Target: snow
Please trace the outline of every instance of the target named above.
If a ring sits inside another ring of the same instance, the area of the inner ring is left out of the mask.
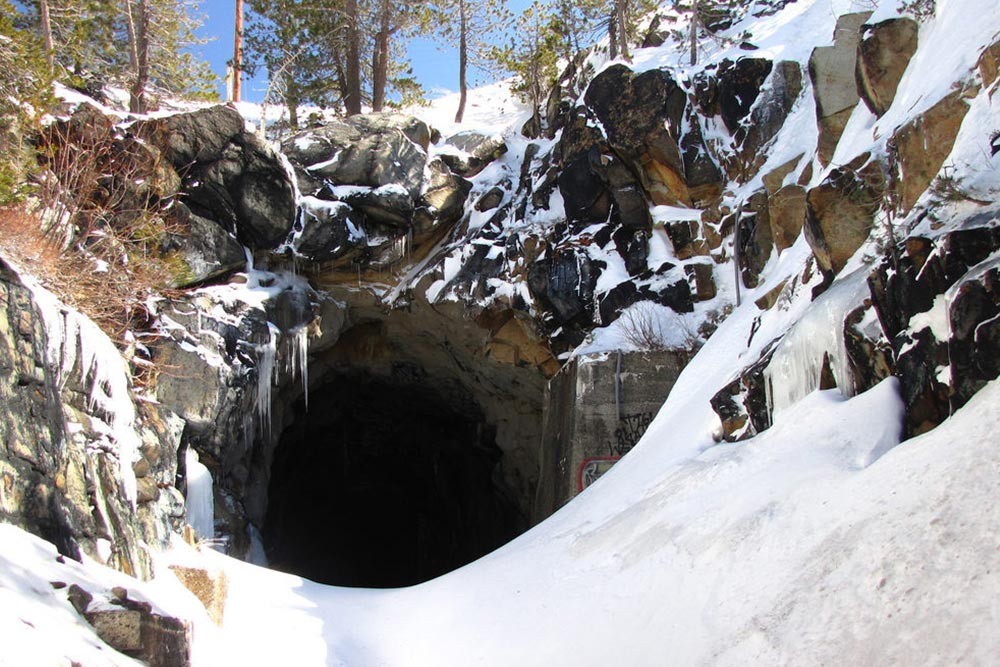
[[[97,418],[91,421],[91,429],[102,437],[100,442],[89,444],[114,453],[118,461],[120,481],[124,497],[135,507],[137,496],[137,482],[131,465],[138,459],[140,442],[136,429],[136,409],[130,391],[131,374],[125,361],[113,343],[101,329],[84,315],[60,302],[57,297],[38,283],[33,277],[22,271],[20,276],[23,283],[31,292],[45,326],[46,338],[46,362],[60,389],[64,387],[74,369],[79,368],[81,383],[88,390],[87,407],[90,414]]]

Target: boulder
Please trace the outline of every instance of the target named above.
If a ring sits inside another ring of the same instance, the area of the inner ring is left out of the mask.
[[[755,102],[750,108],[749,113],[741,117],[740,125],[733,131],[737,147],[737,164],[741,170],[730,174],[742,182],[757,172],[767,158],[765,148],[779,132],[802,91],[802,73],[798,63],[791,61],[779,61],[772,69],[770,61],[759,59],[741,59],[741,61],[752,60],[758,64],[749,72],[755,76],[743,85],[747,89],[743,94],[752,95]],[[768,79],[758,84],[756,93],[751,86],[761,75],[770,72]],[[724,101],[723,109],[727,108]]]
[[[197,216],[217,222],[237,236],[240,242],[255,249],[271,249],[285,239],[294,221],[296,203],[290,178],[279,156],[253,133],[246,131],[243,119],[235,109],[227,106],[216,106],[209,108],[136,123],[132,127],[133,132],[159,148],[163,156],[181,177],[181,190],[184,202]]]
[[[806,198],[807,208],[805,235],[823,273],[834,274],[839,272],[858,248],[863,244],[870,234],[875,214],[880,207],[885,188],[885,178],[881,163],[865,154],[845,166],[832,170],[822,183],[808,191]]]
[[[815,101],[819,131],[818,156],[823,165],[828,164],[833,155],[841,135],[859,99],[854,73],[856,68],[857,54],[861,27],[870,16],[871,12],[843,14],[837,20],[833,45],[814,49],[809,60],[809,72]]]
[[[203,568],[174,565],[168,567],[181,584],[195,595],[205,608],[211,620],[217,625],[222,625],[228,590],[228,578],[223,570],[216,569],[211,571]]]
[[[768,197],[768,214],[773,242],[779,253],[792,246],[800,234],[807,214],[806,205],[806,189],[793,183],[779,189]]]
[[[180,228],[170,230],[161,242],[160,250],[172,267],[176,267],[173,273],[174,283],[170,286],[176,288],[186,287],[212,279],[239,269],[246,265],[246,257],[243,247],[234,236],[217,223],[190,212],[186,205],[177,201],[171,210],[174,220],[178,221]]]
[[[772,70],[772,61],[762,58],[743,57],[734,61],[727,59],[721,62],[717,70],[719,114],[730,133],[735,133],[741,126],[742,121],[748,116],[761,91],[761,87]],[[797,65],[790,63],[797,70]]]
[[[900,207],[904,212],[910,210],[937,175],[951,151],[966,114],[969,108],[964,91],[954,91],[946,96],[929,109],[909,121],[897,130],[891,140],[891,146],[897,156],[899,171],[896,189]]]
[[[637,75],[623,65],[612,65],[593,79],[584,96],[587,105],[600,122],[605,132],[608,145],[640,178],[641,184],[655,204],[690,204],[690,196],[685,178],[684,165],[679,145],[681,124],[687,101],[685,94],[668,72],[661,70],[650,70]]]
[[[326,261],[339,258],[360,247],[365,247],[367,237],[362,224],[362,216],[344,202],[324,202],[320,200],[305,200],[302,204],[299,222],[300,229],[293,238],[293,247],[298,254],[315,261]]]
[[[460,150],[459,154],[444,152],[439,156],[455,174],[468,178],[473,177],[479,173],[489,164],[507,152],[507,145],[503,138],[497,135],[487,135],[473,130],[469,130],[450,136],[444,142]]]
[[[770,196],[774,194],[783,187],[786,177],[794,171],[805,154],[801,154],[796,157],[770,171],[762,176],[762,180],[766,190]]]
[[[432,208],[437,222],[441,225],[449,226],[458,222],[463,216],[467,197],[472,188],[472,183],[465,179],[452,173],[441,160],[434,158],[428,165],[429,178],[424,192],[421,197],[420,204]]]
[[[404,188],[396,184],[392,184],[372,189],[358,189],[343,196],[340,200],[351,206],[354,210],[362,212],[367,220],[377,224],[406,229],[410,226],[415,208],[414,201]]]
[[[858,93],[868,108],[878,116],[884,115],[891,105],[899,83],[917,47],[919,26],[912,18],[901,17],[862,26],[861,40],[858,45],[856,68],[855,73]]]
[[[977,64],[984,87],[989,88],[1000,78],[1000,41],[996,41],[985,49],[981,55]]]
[[[742,209],[742,214],[736,222],[740,227],[740,241],[739,258],[743,284],[750,288],[756,287],[760,274],[771,255],[773,244],[767,192],[759,191],[750,196]]]
[[[427,161],[427,154],[422,145],[414,142],[406,133],[415,127],[405,122],[407,117],[390,114],[373,118],[367,115],[354,116],[299,133],[283,142],[282,149],[292,163],[309,177],[299,179],[302,192],[315,195],[317,182],[333,185],[356,185],[376,188],[389,185],[400,185],[412,199],[416,200],[422,188],[424,168]]]

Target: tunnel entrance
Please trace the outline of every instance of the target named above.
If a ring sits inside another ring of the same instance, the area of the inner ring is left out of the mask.
[[[281,435],[272,463],[263,536],[270,567],[327,584],[377,588],[407,586],[431,579],[468,563],[502,545],[526,529],[526,519],[501,479],[499,465],[503,454],[495,442],[495,429],[488,425],[476,403],[453,388],[430,382],[412,369],[397,368],[389,379],[360,372],[342,373],[310,395],[308,412],[303,404],[296,405],[296,419]]]

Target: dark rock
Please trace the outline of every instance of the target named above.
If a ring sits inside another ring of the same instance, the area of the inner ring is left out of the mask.
[[[729,442],[735,442],[750,438],[769,428],[772,424],[770,410],[767,402],[765,370],[770,363],[777,341],[770,342],[756,362],[742,371],[738,376],[719,391],[710,400],[713,409],[720,418],[722,427],[721,438]]]
[[[800,95],[802,90],[802,73],[798,63],[790,61],[781,61],[775,65],[768,80],[770,85],[765,85],[748,116],[733,133],[738,147],[738,170],[731,174],[744,182],[766,162],[766,147],[779,132]],[[756,67],[759,73],[764,72],[764,67],[762,63]]]
[[[175,202],[172,212],[182,227],[182,231],[170,231],[161,242],[160,252],[169,259],[173,257],[171,265],[180,264],[180,269],[174,273],[172,287],[178,288],[188,286],[212,279],[239,269],[247,264],[243,247],[234,236],[217,223],[192,213],[182,202]]]
[[[679,146],[681,122],[687,102],[686,95],[666,70],[650,70],[637,75],[623,65],[613,65],[596,76],[585,93],[586,104],[599,119],[607,137],[607,142],[619,158],[626,162],[632,172],[640,176],[640,182],[655,204],[691,203],[684,175],[684,166]]]
[[[893,102],[898,85],[917,47],[919,26],[912,18],[900,17],[861,27],[862,35],[858,48],[856,69],[855,73],[858,93],[868,108],[879,117],[885,114]]]
[[[768,197],[768,218],[770,222],[771,234],[776,248],[780,252],[792,246],[800,234],[807,215],[806,196],[806,189],[793,183],[779,189]]]
[[[767,195],[766,191],[758,191],[751,195],[742,209],[742,215],[736,223],[740,226],[739,234],[740,242],[739,256],[742,280],[745,286],[752,288],[758,284],[759,276],[771,255],[773,245]]]
[[[504,197],[505,191],[499,187],[493,187],[479,198],[475,205],[475,210],[482,212],[492,210],[498,207],[501,203]]]
[[[398,125],[405,117],[389,115],[376,118],[360,115],[340,120],[298,134],[283,142],[282,149],[294,165],[310,175],[310,180],[300,180],[300,188],[306,193],[315,193],[315,179],[337,185],[358,185],[376,188],[392,184],[402,186],[413,200],[420,195],[427,155],[423,147],[410,139],[405,132],[407,125]]]
[[[426,190],[421,197],[421,204],[433,208],[437,222],[441,225],[449,226],[458,222],[464,214],[466,199],[472,188],[472,182],[450,173],[445,164],[437,159],[433,159],[428,166],[428,171],[430,175]]]
[[[328,205],[303,206],[300,215],[301,232],[295,237],[294,248],[299,254],[316,261],[325,261],[342,257],[358,247],[365,247],[367,238],[362,223],[363,217],[344,202],[332,202]]]
[[[137,123],[132,126],[132,131],[159,147],[164,157],[182,177],[182,191],[185,204],[197,215],[218,222],[252,248],[271,249],[287,236],[295,216],[294,192],[287,173],[277,154],[255,135],[245,130],[242,117],[232,107],[216,106],[210,108]]]
[[[399,187],[392,185],[373,189],[359,190],[343,196],[341,200],[347,203],[354,209],[363,213],[367,219],[375,223],[392,227],[406,228],[410,226],[414,210],[414,201],[406,191]]]
[[[772,71],[772,61],[762,58],[742,57],[735,61],[725,60],[720,64],[717,71],[719,112],[728,130],[733,134],[740,127],[742,119],[746,118],[758,97],[763,83]]]
[[[982,274],[961,284],[956,291],[949,310],[949,319],[951,336],[948,341],[948,357],[951,367],[951,411],[957,410],[987,383],[1000,375],[1000,271],[995,264]]]

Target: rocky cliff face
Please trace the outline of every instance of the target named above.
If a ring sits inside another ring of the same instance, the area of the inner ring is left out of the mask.
[[[769,428],[775,414],[819,386],[857,394],[892,374],[899,378],[911,435],[931,429],[998,373],[998,223],[996,158],[980,150],[1000,129],[989,110],[997,91],[996,45],[980,44],[942,89],[919,87],[922,26],[908,17],[883,18],[866,13],[841,16],[824,43],[799,58],[778,59],[765,45],[748,55],[733,49],[698,68],[575,67],[552,96],[541,137],[466,131],[445,137],[416,117],[388,114],[337,119],[284,140],[278,152],[247,132],[235,110],[219,107],[131,124],[126,131],[155,149],[167,180],[180,192],[175,214],[186,223],[163,244],[188,264],[183,291],[157,302],[153,359],[160,371],[148,401],[136,406],[126,388],[135,416],[127,426],[86,398],[105,383],[76,348],[72,325],[55,330],[17,274],[6,268],[2,280],[4,399],[17,418],[1,425],[3,514],[72,552],[112,553],[111,563],[143,575],[147,567],[140,542],[158,546],[183,518],[175,480],[180,452],[193,447],[216,480],[216,529],[231,553],[250,558],[263,540],[309,531],[301,514],[319,503],[325,485],[351,486],[348,471],[370,471],[338,504],[369,504],[381,473],[403,480],[434,477],[440,497],[413,510],[416,523],[449,514],[444,543],[490,516],[491,528],[475,539],[483,552],[555,507],[538,463],[566,442],[544,389],[570,356],[600,349],[607,333],[635,329],[636,304],[655,307],[674,327],[645,341],[687,358],[742,296],[751,295],[766,344],[713,398],[721,438],[740,440]],[[413,425],[422,415],[398,409],[403,402],[448,419],[406,435],[423,458],[393,448],[402,436],[384,425],[396,416]],[[310,447],[328,447],[349,459],[353,441],[365,442],[370,460],[341,465],[315,458]],[[421,577],[476,556],[459,548],[428,565]],[[478,487],[466,493],[461,477],[441,470],[473,469]],[[476,503],[476,517],[450,515],[465,502]],[[329,504],[331,526],[350,521]],[[311,491],[290,500],[293,486]]]

